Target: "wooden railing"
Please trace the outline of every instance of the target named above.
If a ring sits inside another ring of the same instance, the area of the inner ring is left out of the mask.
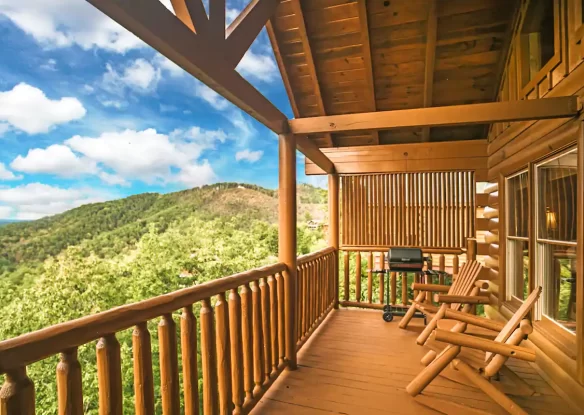
[[[300,257],[297,262],[298,293],[297,312],[297,319],[298,335],[297,344],[298,350],[316,329],[334,306],[336,299],[335,291],[338,283],[337,272],[338,262],[335,248],[330,247],[320,251]]]
[[[284,264],[280,263],[205,283],[137,303],[123,306],[98,314],[81,318],[0,342],[0,374],[6,374],[4,384],[0,392],[0,414],[5,415],[29,415],[35,412],[34,382],[27,377],[27,365],[60,354],[60,361],[56,366],[56,377],[59,414],[83,414],[82,369],[77,357],[77,348],[95,340],[100,414],[119,414],[132,412],[131,408],[123,408],[121,359],[120,346],[115,334],[133,327],[132,345],[134,380],[134,413],[139,414],[153,414],[155,406],[151,340],[147,322],[158,318],[158,339],[159,345],[162,410],[164,414],[179,414],[181,388],[184,398],[184,414],[198,414],[201,406],[204,414],[248,413],[254,406],[286,365],[285,343],[292,330],[286,324],[288,312],[294,312],[286,308],[284,300],[288,275]],[[298,348],[302,345],[330,310],[335,298],[336,253],[333,247],[298,258],[298,294],[297,298]],[[202,407],[199,402],[198,379],[202,374]],[[179,383],[179,358],[182,363],[182,389]],[[192,312],[195,304],[199,310],[199,318]],[[180,332],[178,336],[176,320],[180,320]],[[178,337],[180,341],[181,357],[178,352]],[[202,364],[198,368],[198,353]],[[181,310],[180,319],[175,312]]]
[[[382,273],[374,274],[374,270],[387,269],[387,264],[382,262],[389,248],[384,246],[368,247],[345,246],[341,248],[343,252],[343,295],[339,305],[351,307],[382,309],[386,303],[385,293],[388,287],[385,286],[387,277]],[[411,274],[393,272],[389,273],[389,305],[407,307],[418,294],[410,289],[412,282],[418,282],[419,277]],[[458,274],[460,263],[460,256],[464,250],[455,248],[422,248],[425,256],[433,256],[432,268],[436,270],[445,271],[453,275]],[[443,284],[449,283],[442,274],[434,281],[432,277],[428,277],[427,283],[436,283]]]

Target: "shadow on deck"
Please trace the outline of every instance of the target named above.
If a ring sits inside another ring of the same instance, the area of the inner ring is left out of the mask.
[[[399,317],[391,323],[383,322],[380,311],[344,309],[332,312],[298,354],[299,369],[284,372],[259,402],[252,414],[345,414],[349,415],[366,414],[434,414],[439,413],[419,403],[405,392],[405,387],[422,368],[420,361],[425,352],[424,348],[416,345],[415,340],[422,327],[422,320],[414,320],[407,331],[398,328]],[[539,396],[512,398],[530,414],[569,414],[576,413],[543,379],[529,363],[511,359],[507,364],[536,390]],[[464,404],[489,413],[500,414],[506,413],[486,395],[478,389],[439,377],[430,384],[423,395]]]

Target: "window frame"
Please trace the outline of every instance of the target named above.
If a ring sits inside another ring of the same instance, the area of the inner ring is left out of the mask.
[[[533,251],[533,260],[530,264],[534,265],[533,272],[530,271],[530,277],[534,275],[533,282],[543,286],[543,280],[539,271],[542,266],[542,259],[539,253],[541,245],[571,246],[577,248],[578,242],[556,240],[552,239],[540,238],[539,231],[539,222],[540,216],[538,207],[540,202],[539,195],[540,191],[539,186],[539,168],[544,165],[571,153],[577,153],[582,150],[576,145],[572,144],[548,155],[533,164],[533,180],[529,182],[532,187],[533,203],[533,208],[530,213],[533,215],[533,222],[530,228],[530,233],[532,233],[534,242],[529,252]],[[558,336],[563,349],[573,350],[576,346],[577,336],[581,335],[577,330],[573,333],[549,316],[543,310],[543,297],[538,300],[535,309],[535,315],[537,320],[536,325],[542,328],[544,332],[553,333],[563,333],[563,336]],[[576,295],[577,302],[581,301],[581,295]],[[575,318],[580,319],[584,318],[583,316],[577,314]],[[577,168],[577,174],[581,174],[579,165]],[[582,276],[577,275],[578,281]],[[576,327],[578,327],[578,320],[576,320]]]
[[[553,0],[554,18],[554,55],[550,58],[527,84],[523,85],[522,72],[527,53],[522,46],[522,41],[521,36],[526,16],[531,5],[538,0],[527,0],[522,8],[520,23],[518,28],[514,46],[516,53],[516,75],[518,91],[518,97],[521,99],[536,99],[544,97],[563,77],[566,73],[567,66],[563,54],[563,42],[563,34],[566,30],[564,23],[565,9],[565,0]]]
[[[505,221],[505,240],[504,245],[506,250],[505,255],[506,260],[505,267],[505,298],[503,300],[516,306],[524,301],[523,299],[518,297],[514,294],[509,292],[509,279],[510,275],[509,270],[510,259],[509,250],[509,240],[527,242],[529,259],[531,257],[532,253],[529,235],[527,237],[515,236],[510,236],[510,224],[509,215],[511,214],[510,207],[510,199],[509,184],[510,180],[523,174],[527,174],[527,184],[528,194],[527,199],[528,207],[527,211],[528,217],[528,235],[530,232],[530,222],[529,222],[531,214],[530,179],[529,168],[522,168],[521,170],[504,177],[505,209],[506,220]],[[528,268],[528,295],[532,289],[531,264],[531,259]]]
[[[584,19],[582,15],[584,6],[581,0],[567,0],[568,4],[568,17],[567,21],[569,42],[569,52],[570,70],[572,70],[584,60]]]

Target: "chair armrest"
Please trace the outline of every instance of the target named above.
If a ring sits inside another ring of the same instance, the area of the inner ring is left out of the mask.
[[[431,292],[435,292],[446,293],[450,290],[450,286],[437,284],[435,284],[413,283],[411,287],[413,288],[411,289],[418,291]]]
[[[467,304],[489,304],[490,302],[489,297],[483,296],[469,296],[455,295],[439,294],[435,294],[434,300],[439,303],[445,303],[450,304],[454,303]]]
[[[505,327],[505,323],[479,316],[463,312],[457,311],[447,308],[445,312],[444,318],[458,321],[473,325],[479,327],[499,332]]]
[[[525,347],[511,345],[466,334],[459,333],[438,329],[434,331],[435,340],[459,346],[466,347],[509,357],[513,357],[530,362],[535,362],[536,356],[535,351]]]

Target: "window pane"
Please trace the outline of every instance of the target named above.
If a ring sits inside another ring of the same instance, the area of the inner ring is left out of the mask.
[[[528,176],[527,172],[524,172],[507,180],[508,208],[508,235],[513,236],[528,237]]]
[[[531,2],[524,22],[521,35],[522,66],[522,80],[524,86],[531,81],[540,70],[555,55],[554,28],[554,0],[543,0],[539,1]]]
[[[541,267],[541,271],[544,278],[543,285],[543,313],[563,326],[570,331],[575,332],[576,328],[576,301],[577,295],[576,272],[576,246],[564,246],[541,243],[538,246],[538,261]]]
[[[509,299],[513,296],[523,300],[527,297],[528,291],[528,280],[529,258],[528,242],[526,241],[508,239],[507,244],[507,299]]]
[[[576,232],[577,174],[577,155],[576,150],[538,167],[538,238],[551,240],[576,242],[577,238]]]

